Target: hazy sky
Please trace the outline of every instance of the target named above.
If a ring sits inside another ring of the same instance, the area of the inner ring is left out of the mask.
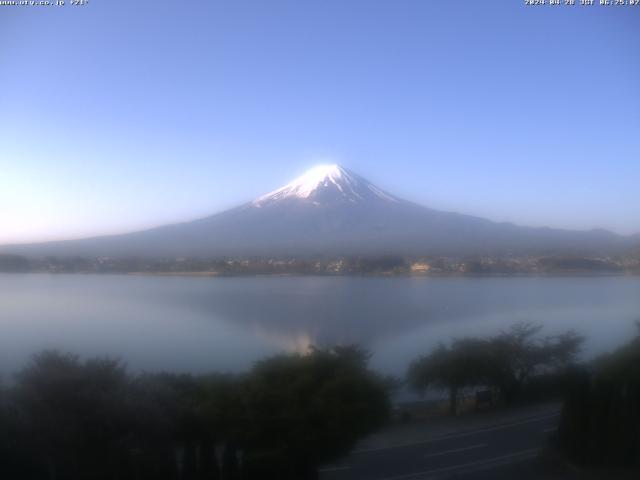
[[[395,194],[430,206],[525,224],[577,228],[603,227],[625,233],[640,231],[640,7],[524,7],[523,1],[299,0],[158,1],[92,0],[84,7],[0,7],[0,243],[72,237],[129,230],[206,215],[243,202],[278,187],[320,161],[343,164]]]

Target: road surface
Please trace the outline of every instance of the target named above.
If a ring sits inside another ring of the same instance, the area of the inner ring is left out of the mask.
[[[549,438],[556,430],[559,417],[559,406],[553,405],[542,409],[524,410],[519,414],[485,416],[480,423],[472,418],[471,428],[465,428],[464,420],[454,419],[454,428],[447,431],[441,424],[433,429],[444,433],[419,438],[414,432],[406,438],[407,442],[398,442],[402,437],[396,433],[392,442],[379,442],[357,449],[339,463],[323,467],[320,471],[320,480],[417,480],[457,478],[465,480],[488,479],[517,479],[550,478],[549,472],[543,471],[548,467],[541,465],[540,454],[549,444]],[[429,431],[429,425],[426,421],[420,428]],[[562,475],[552,478],[570,478]]]

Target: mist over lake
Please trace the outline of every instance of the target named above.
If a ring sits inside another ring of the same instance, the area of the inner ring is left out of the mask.
[[[403,278],[315,277],[170,278],[117,275],[0,275],[0,369],[5,375],[23,365],[30,355],[43,349],[67,350],[85,356],[105,355],[121,357],[133,371],[241,371],[249,368],[255,360],[280,351],[304,351],[308,346],[357,343],[373,351],[372,366],[385,373],[402,374],[410,360],[428,351],[436,342],[466,335],[491,335],[518,321],[542,322],[548,335],[571,328],[587,336],[584,353],[587,357],[613,348],[634,334],[634,321],[640,317],[640,277]]]

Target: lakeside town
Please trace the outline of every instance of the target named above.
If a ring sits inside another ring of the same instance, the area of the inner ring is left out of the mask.
[[[575,256],[559,255],[537,256],[480,256],[448,257],[356,256],[307,258],[291,257],[248,257],[207,259],[186,257],[152,259],[139,257],[122,258],[108,257],[49,257],[33,259],[15,255],[0,255],[0,272],[11,273],[29,272],[50,273],[119,273],[159,275],[225,276],[246,275],[367,275],[396,276],[489,275],[536,275],[559,274],[635,275],[640,274],[640,253],[621,256]]]

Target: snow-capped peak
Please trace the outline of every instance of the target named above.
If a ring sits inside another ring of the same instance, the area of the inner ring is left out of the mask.
[[[381,190],[361,177],[345,168],[335,164],[322,164],[314,167],[285,186],[260,197],[253,201],[253,205],[259,207],[280,200],[291,198],[297,198],[311,201],[316,204],[322,204],[348,201],[353,203],[369,199],[397,202],[397,198]]]

